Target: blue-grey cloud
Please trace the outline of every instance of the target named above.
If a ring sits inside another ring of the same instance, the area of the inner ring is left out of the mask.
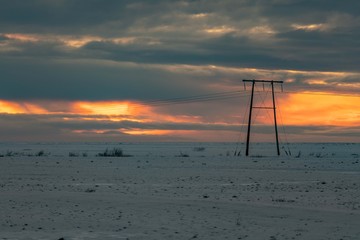
[[[60,57],[64,55],[75,58],[81,56],[110,59],[120,61],[129,61],[151,63],[211,64],[272,69],[324,70],[329,71],[358,71],[356,64],[359,60],[359,47],[357,43],[359,29],[358,18],[354,11],[359,3],[352,1],[350,5],[337,1],[254,1],[171,1],[105,1],[49,1],[37,0],[30,3],[25,1],[4,1],[0,13],[0,20],[3,33],[9,32],[35,34],[51,34],[61,36],[73,35],[78,37],[90,35],[106,38],[111,37],[132,37],[141,38],[146,40],[130,45],[121,45],[106,41],[95,41],[89,43],[81,49],[65,50],[53,43],[46,42],[42,44],[36,43],[16,45],[19,49],[12,53],[16,55]],[[230,27],[228,34],[213,35],[204,34],[205,29]],[[320,24],[321,29],[295,30],[291,27],[295,24],[302,25]],[[155,39],[160,45],[147,45],[146,39]],[[190,17],[197,14],[206,14],[202,17],[196,18]],[[266,31],[273,31],[272,36],[266,36]]]
[[[40,0],[27,1],[15,0],[3,0],[0,9],[0,67],[1,77],[0,100],[27,101],[27,102],[48,101],[46,108],[50,111],[61,111],[47,100],[65,101],[80,100],[94,101],[103,100],[138,100],[146,102],[150,99],[163,99],[242,89],[242,79],[268,78],[286,81],[285,91],[327,91],[341,93],[358,93],[360,80],[359,64],[360,58],[360,46],[358,42],[360,30],[360,18],[357,12],[360,7],[359,1],[317,0],[231,0],[217,1],[195,0],[170,1],[162,0],[147,1],[143,0],[60,0],[56,1]],[[226,116],[228,123],[238,122],[237,112],[244,112],[246,99],[227,101],[204,105],[200,111],[196,106],[182,105],[159,108],[157,112],[177,115],[202,116],[202,120],[208,124],[189,124],[161,123],[148,125],[132,122],[113,123],[109,122],[84,122],[75,120],[66,123],[52,119],[45,120],[44,116],[34,117],[26,122],[23,116],[17,116],[19,121],[17,127],[3,117],[3,131],[10,135],[9,128],[16,134],[30,136],[37,132],[51,135],[74,136],[70,132],[75,129],[91,130],[98,127],[110,135],[129,136],[124,133],[114,132],[115,127],[136,127],[144,129],[179,129],[213,131],[232,131],[228,125],[221,127],[213,124]],[[325,128],[307,129],[314,134],[351,136],[351,130],[330,131],[331,125]],[[291,126],[293,134],[308,134],[303,127]],[[269,132],[265,126],[261,131]],[[88,132],[93,137],[98,136]]]
[[[1,64],[0,68],[4,77],[1,82],[3,86],[0,90],[1,99],[17,99],[21,100],[32,99],[55,99],[80,100],[149,99],[168,98],[172,97],[178,93],[185,92],[189,95],[197,95],[203,91],[201,86],[193,83],[184,77],[164,71],[134,65],[117,65],[116,63],[89,61],[85,60],[81,61],[58,60],[24,59],[0,59]]]

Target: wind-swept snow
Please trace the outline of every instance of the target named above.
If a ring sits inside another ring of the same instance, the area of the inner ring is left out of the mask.
[[[291,144],[292,156],[272,156],[273,145],[261,144],[252,149],[253,157],[233,157],[234,144],[181,143],[177,144],[4,144],[0,145],[0,173],[0,239],[172,239],[355,239],[360,239],[360,144]],[[96,157],[97,152],[118,147],[132,157]],[[76,153],[76,157],[69,157],[69,152]],[[44,154],[36,156],[42,149]]]

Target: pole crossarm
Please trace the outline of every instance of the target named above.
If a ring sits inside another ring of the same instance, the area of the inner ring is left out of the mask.
[[[254,80],[256,79],[252,80],[243,79],[242,81],[245,82],[254,82],[269,83],[283,83],[283,81],[275,80]]]

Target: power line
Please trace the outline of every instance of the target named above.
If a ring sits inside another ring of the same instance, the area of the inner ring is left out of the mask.
[[[214,97],[210,97],[193,99],[194,98],[186,99],[184,97],[184,99],[173,101],[175,100],[167,101],[160,101],[155,103],[143,102],[143,104],[153,106],[160,106],[177,104],[194,103],[205,102],[219,100],[225,100],[240,97],[245,97],[249,95],[247,94],[242,95],[236,94],[232,94],[230,95],[226,95]]]
[[[225,92],[218,92],[206,94],[171,98],[147,100],[133,100],[137,104],[129,106],[133,109],[140,108],[142,106],[148,106],[157,107],[173,105],[186,104],[198,103],[205,102],[226,100],[236,98],[248,97],[251,94],[247,91],[229,91]],[[280,91],[277,93],[290,94],[297,94],[316,95],[333,96],[356,97],[360,97],[360,95],[341,94],[310,92],[291,91],[287,91],[281,92]],[[114,110],[118,109],[129,108],[126,106],[119,106],[114,105],[107,107],[103,108],[109,110]],[[262,94],[266,90],[254,90],[254,94],[258,95]]]
[[[154,107],[159,106],[163,106],[179,104],[201,103],[202,102],[217,101],[224,100],[241,97],[245,97],[249,96],[249,94],[245,92],[241,91],[234,91],[230,92],[221,92],[209,94],[199,95],[195,96],[181,97],[165,99],[149,100],[144,101],[138,100],[134,101],[139,105],[148,106],[152,106]],[[125,108],[127,107],[116,106],[112,106],[110,107],[106,107],[106,109],[113,110],[121,108]],[[141,106],[131,106],[131,108],[136,108]]]
[[[165,102],[163,101],[170,102],[174,102],[178,101],[194,99],[195,100],[204,98],[208,98],[222,96],[237,94],[241,93],[241,91],[230,91],[228,92],[220,92],[207,94],[191,96],[181,97],[171,98],[165,99],[161,99],[147,100],[145,101],[149,104],[152,103]]]
[[[248,112],[248,107],[250,103],[250,99],[248,99],[246,105],[247,106],[245,110],[245,112],[242,119],[243,119],[242,121],[240,130],[236,144],[236,148],[234,154],[234,156],[240,156],[241,152],[241,149],[239,152],[238,150],[240,142],[240,141],[242,138],[242,133],[244,129],[245,125],[246,118],[245,117],[247,116]]]

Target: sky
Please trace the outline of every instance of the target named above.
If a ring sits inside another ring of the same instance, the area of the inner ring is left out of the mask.
[[[151,0],[0,0],[0,141],[104,141],[108,142],[177,141],[243,141],[247,122],[251,85],[244,86],[242,79],[259,79],[284,81],[283,87],[275,83],[275,91],[280,138],[281,142],[360,142],[360,43],[360,2],[355,0],[340,1],[336,0],[192,0],[177,1]],[[274,141],[273,114],[271,110],[254,109],[251,141]],[[254,100],[254,107],[272,107],[270,84],[256,84]]]

